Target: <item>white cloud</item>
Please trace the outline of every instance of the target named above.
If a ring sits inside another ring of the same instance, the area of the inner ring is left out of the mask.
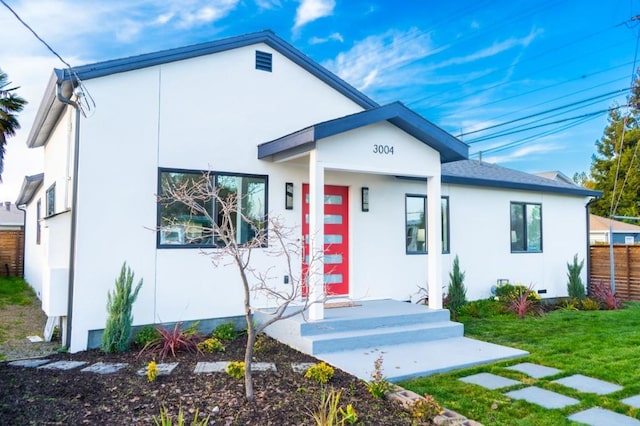
[[[415,29],[404,32],[391,30],[379,35],[371,36],[357,43],[348,51],[340,53],[334,60],[326,61],[324,65],[360,90],[397,86],[406,86],[408,79],[399,78],[398,72],[415,74],[415,69],[399,69],[402,67],[424,58],[436,52],[433,48],[429,36]]]
[[[520,147],[504,154],[500,154],[483,156],[483,161],[500,164],[524,161],[532,161],[532,157],[550,153],[551,152],[562,150],[561,146],[553,143],[537,142],[537,143]]]
[[[527,47],[542,31],[535,30],[526,36],[521,38],[510,38],[501,42],[497,42],[490,46],[464,56],[451,58],[434,65],[429,69],[434,70],[454,65],[459,65],[477,61],[482,59],[489,58],[510,50],[516,47]]]
[[[341,43],[345,41],[344,40],[343,36],[339,33],[335,32],[326,37],[320,38],[322,37],[312,37],[309,41],[310,44],[322,44],[331,41],[336,41]]]
[[[299,29],[303,26],[320,18],[330,16],[332,16],[335,5],[335,0],[302,0],[296,12],[295,22],[293,27],[294,31]]]
[[[281,1],[279,0],[255,0],[255,2],[259,9],[264,10],[271,10],[282,7]]]

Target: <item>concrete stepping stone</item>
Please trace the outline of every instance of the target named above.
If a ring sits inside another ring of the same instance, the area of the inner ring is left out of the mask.
[[[42,365],[36,368],[43,369],[49,369],[66,370],[70,370],[88,364],[84,361],[58,361],[48,364]]]
[[[194,370],[194,374],[212,373],[221,372],[225,372],[229,362],[198,362]],[[277,371],[277,369],[274,363],[252,362],[252,372]]]
[[[111,374],[116,372],[124,368],[129,364],[125,363],[112,363],[98,362],[87,367],[81,370],[81,372],[86,372],[98,374]]]
[[[575,375],[556,380],[554,382],[581,392],[590,393],[594,393],[600,395],[606,395],[623,389],[623,387],[612,383],[578,374]]]
[[[23,360],[20,360],[9,362],[9,365],[19,367],[24,367],[31,368],[38,367],[45,364],[49,363],[51,361],[48,359],[27,359]]]
[[[310,363],[293,363],[291,364],[292,370],[296,373],[305,374],[308,368],[316,364],[312,363],[308,362]]]
[[[519,384],[521,384],[519,381],[513,380],[489,373],[479,373],[474,375],[464,377],[459,379],[459,380],[464,382],[478,385],[491,390],[507,387]]]
[[[592,408],[587,410],[576,413],[568,417],[569,420],[593,426],[609,426],[613,425],[618,426],[640,426],[640,420],[618,413],[600,408]]]
[[[557,409],[576,404],[578,404],[580,401],[557,393],[536,387],[532,386],[518,390],[505,393],[505,395],[511,398],[525,401],[550,409]]]
[[[157,363],[157,376],[165,376],[170,375],[173,370],[177,367],[179,363],[178,362],[174,363]],[[148,366],[146,366],[137,371],[137,376],[145,376],[147,373]]]
[[[525,374],[536,379],[555,375],[561,372],[561,370],[531,363],[520,363],[507,368],[507,369],[517,371]]]
[[[636,395],[636,396],[629,397],[622,400],[620,401],[635,408],[640,408],[640,395]]]

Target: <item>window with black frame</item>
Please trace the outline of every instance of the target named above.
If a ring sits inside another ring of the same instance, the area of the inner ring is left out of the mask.
[[[532,252],[537,253],[542,252],[542,208],[540,203],[511,202],[510,207],[510,222],[511,252],[516,253],[527,253]]]
[[[166,169],[159,172],[159,227],[158,246],[163,247],[213,247],[220,244],[220,237],[214,237],[216,225],[225,225],[225,229],[232,230],[234,240],[241,244],[245,244],[263,230],[266,225],[267,176],[242,175]]]
[[[406,254],[423,254],[427,253],[427,229],[426,225],[427,197],[423,195],[412,195],[408,194],[405,198],[405,222]],[[450,249],[450,239],[449,234],[450,230],[449,223],[449,197],[441,197],[442,242],[442,253],[449,253]]]

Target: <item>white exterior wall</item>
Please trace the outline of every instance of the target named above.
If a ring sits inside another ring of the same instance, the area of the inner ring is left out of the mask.
[[[42,226],[41,229],[41,242],[37,245],[37,201],[41,199],[41,214],[44,214],[44,189],[42,185],[31,201],[26,207],[25,225],[25,242],[24,265],[24,277],[27,282],[34,290],[38,298],[42,299],[43,266],[45,261],[45,256],[44,247],[42,243]]]
[[[95,114],[81,123],[78,223],[71,352],[86,348],[88,330],[105,328],[107,296],[124,260],[144,282],[133,311],[135,324],[142,324],[241,315],[241,289],[237,272],[229,267],[214,268],[198,249],[156,249],[157,203],[158,167],[197,169],[269,175],[269,206],[284,207],[284,181],[291,181],[288,165],[277,166],[257,159],[257,145],[311,124],[362,110],[361,108],[267,46],[259,45],[96,79],[85,82],[97,104]],[[273,52],[273,73],[255,70],[255,49]],[[270,267],[274,260],[257,254],[253,257],[257,267]],[[300,183],[306,171],[300,169]]]
[[[86,349],[88,332],[105,328],[107,292],[111,290],[124,260],[144,282],[133,309],[134,325],[242,315],[242,288],[234,266],[215,266],[196,248],[156,248],[158,172],[159,167],[268,175],[268,213],[279,216],[288,226],[301,226],[301,185],[309,180],[309,161],[303,158],[284,164],[257,159],[257,145],[316,123],[358,112],[361,108],[267,46],[260,45],[95,79],[85,82],[97,104],[93,117],[80,121],[81,137],[72,338],[71,352]],[[380,123],[318,141],[317,157],[325,170],[325,184],[349,186],[350,213],[350,297],[356,299],[392,298],[406,300],[427,282],[429,256],[405,253],[405,194],[427,194],[427,183],[396,179],[393,175],[440,176],[439,154],[388,123]],[[498,277],[546,288],[548,297],[566,294],[566,264],[577,251],[581,259],[586,255],[584,199],[496,189],[443,185],[442,194],[450,197],[451,255],[443,255],[442,280],[446,285],[454,254],[459,255],[470,299],[486,297]],[[542,202],[543,254],[510,254],[509,201]],[[63,118],[49,143],[42,196],[53,180],[64,181],[68,156],[64,153],[69,139],[67,118]],[[283,266],[257,250],[252,257],[254,268],[265,270],[275,265],[276,282],[282,282]],[[255,70],[255,49],[273,53],[273,73]],[[294,182],[294,210],[284,210],[284,182]],[[372,144],[394,145],[394,156],[373,155]],[[361,212],[360,187],[369,187],[370,212]],[[63,183],[56,183],[57,201],[63,202]],[[59,251],[66,252],[61,237]]]
[[[511,283],[532,284],[536,291],[546,289],[546,294],[540,295],[545,298],[567,296],[567,266],[577,252],[579,259],[585,259],[587,255],[585,204],[589,201],[585,197],[566,196],[535,192],[453,185],[443,185],[443,195],[450,196],[451,254],[445,260],[444,275],[450,271],[454,256],[458,254],[461,269],[466,272],[465,282],[468,300],[490,297],[490,287],[496,284],[497,279],[508,279]],[[510,238],[510,204],[512,202],[540,203],[542,207],[542,253],[511,253]],[[582,277],[585,283],[587,271],[583,270]],[[444,280],[448,284],[448,275]]]

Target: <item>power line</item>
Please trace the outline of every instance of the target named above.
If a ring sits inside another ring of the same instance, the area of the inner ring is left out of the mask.
[[[4,0],[0,0],[0,1],[18,20],[24,26],[43,44],[47,47],[48,50],[52,53],[64,64],[71,70],[72,69],[71,65],[62,58],[53,48],[34,31]]]
[[[579,101],[574,102],[550,109],[519,118],[493,125],[467,132],[457,135],[457,137],[460,137],[481,132],[525,120],[535,117],[547,114],[584,103],[592,101],[598,99],[609,97],[628,91],[630,89],[624,88],[610,92]]]

